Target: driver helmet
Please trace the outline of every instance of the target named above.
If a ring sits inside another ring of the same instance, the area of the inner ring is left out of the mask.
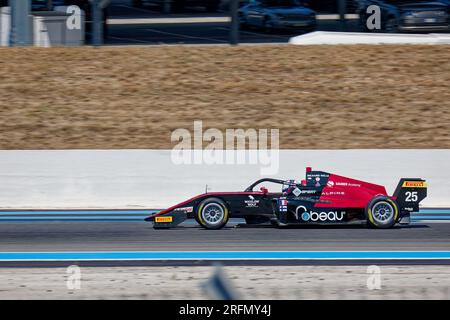
[[[284,194],[288,194],[295,188],[296,184],[295,180],[286,180],[283,185],[282,188],[282,193]]]

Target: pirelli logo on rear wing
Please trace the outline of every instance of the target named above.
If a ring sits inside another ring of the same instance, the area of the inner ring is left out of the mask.
[[[405,188],[427,188],[427,183],[424,181],[404,181],[402,187]]]

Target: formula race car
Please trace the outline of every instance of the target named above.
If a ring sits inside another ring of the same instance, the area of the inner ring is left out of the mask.
[[[219,229],[225,226],[230,218],[244,218],[247,224],[259,224],[270,223],[279,227],[295,225],[365,224],[371,227],[380,228],[390,228],[397,223],[408,224],[410,220],[410,213],[419,211],[419,204],[427,195],[427,185],[425,180],[417,178],[405,178],[401,179],[393,195],[389,196],[386,191],[385,187],[321,171],[313,171],[309,166],[306,170],[306,179],[299,182],[292,180],[281,180],[269,178],[259,179],[242,192],[218,192],[202,194],[149,216],[144,220],[153,222],[154,228],[171,228],[190,218],[194,219],[203,227],[207,229]],[[257,191],[253,190],[264,183],[273,183],[281,185],[281,192],[269,192],[267,188],[263,186]]]

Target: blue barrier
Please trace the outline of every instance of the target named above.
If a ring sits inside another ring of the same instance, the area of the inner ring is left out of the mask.
[[[111,261],[162,260],[398,260],[443,260],[450,259],[450,251],[202,251],[171,251],[167,252],[129,251],[106,251],[104,252],[0,252],[0,261]]]

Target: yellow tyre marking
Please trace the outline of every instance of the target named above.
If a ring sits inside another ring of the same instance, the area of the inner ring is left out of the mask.
[[[396,204],[390,199],[386,199],[386,201],[390,203],[394,209],[394,221],[397,221],[398,217],[398,208]],[[372,212],[371,208],[368,208],[368,214],[370,222],[374,225],[376,225],[376,222],[375,224],[372,214]]]
[[[368,214],[369,212],[368,216],[370,221],[373,225],[376,225],[373,219],[372,215],[372,211],[370,207],[368,209]]]
[[[198,217],[202,225],[205,226],[205,223],[202,217],[202,209],[203,211],[204,204],[203,204],[199,207],[198,212]],[[228,211],[227,207],[222,205],[223,204],[218,203],[224,210],[224,221],[226,221],[228,216]]]
[[[390,199],[387,200],[392,204],[392,205],[394,209],[394,220],[397,221],[398,215],[398,208],[396,204]]]
[[[198,211],[198,217],[202,225],[205,226],[204,220],[203,220],[202,216],[202,212],[204,205],[203,203],[199,208]]]
[[[224,210],[224,217],[223,221],[227,221],[228,217],[228,209],[226,207],[222,206]]]

